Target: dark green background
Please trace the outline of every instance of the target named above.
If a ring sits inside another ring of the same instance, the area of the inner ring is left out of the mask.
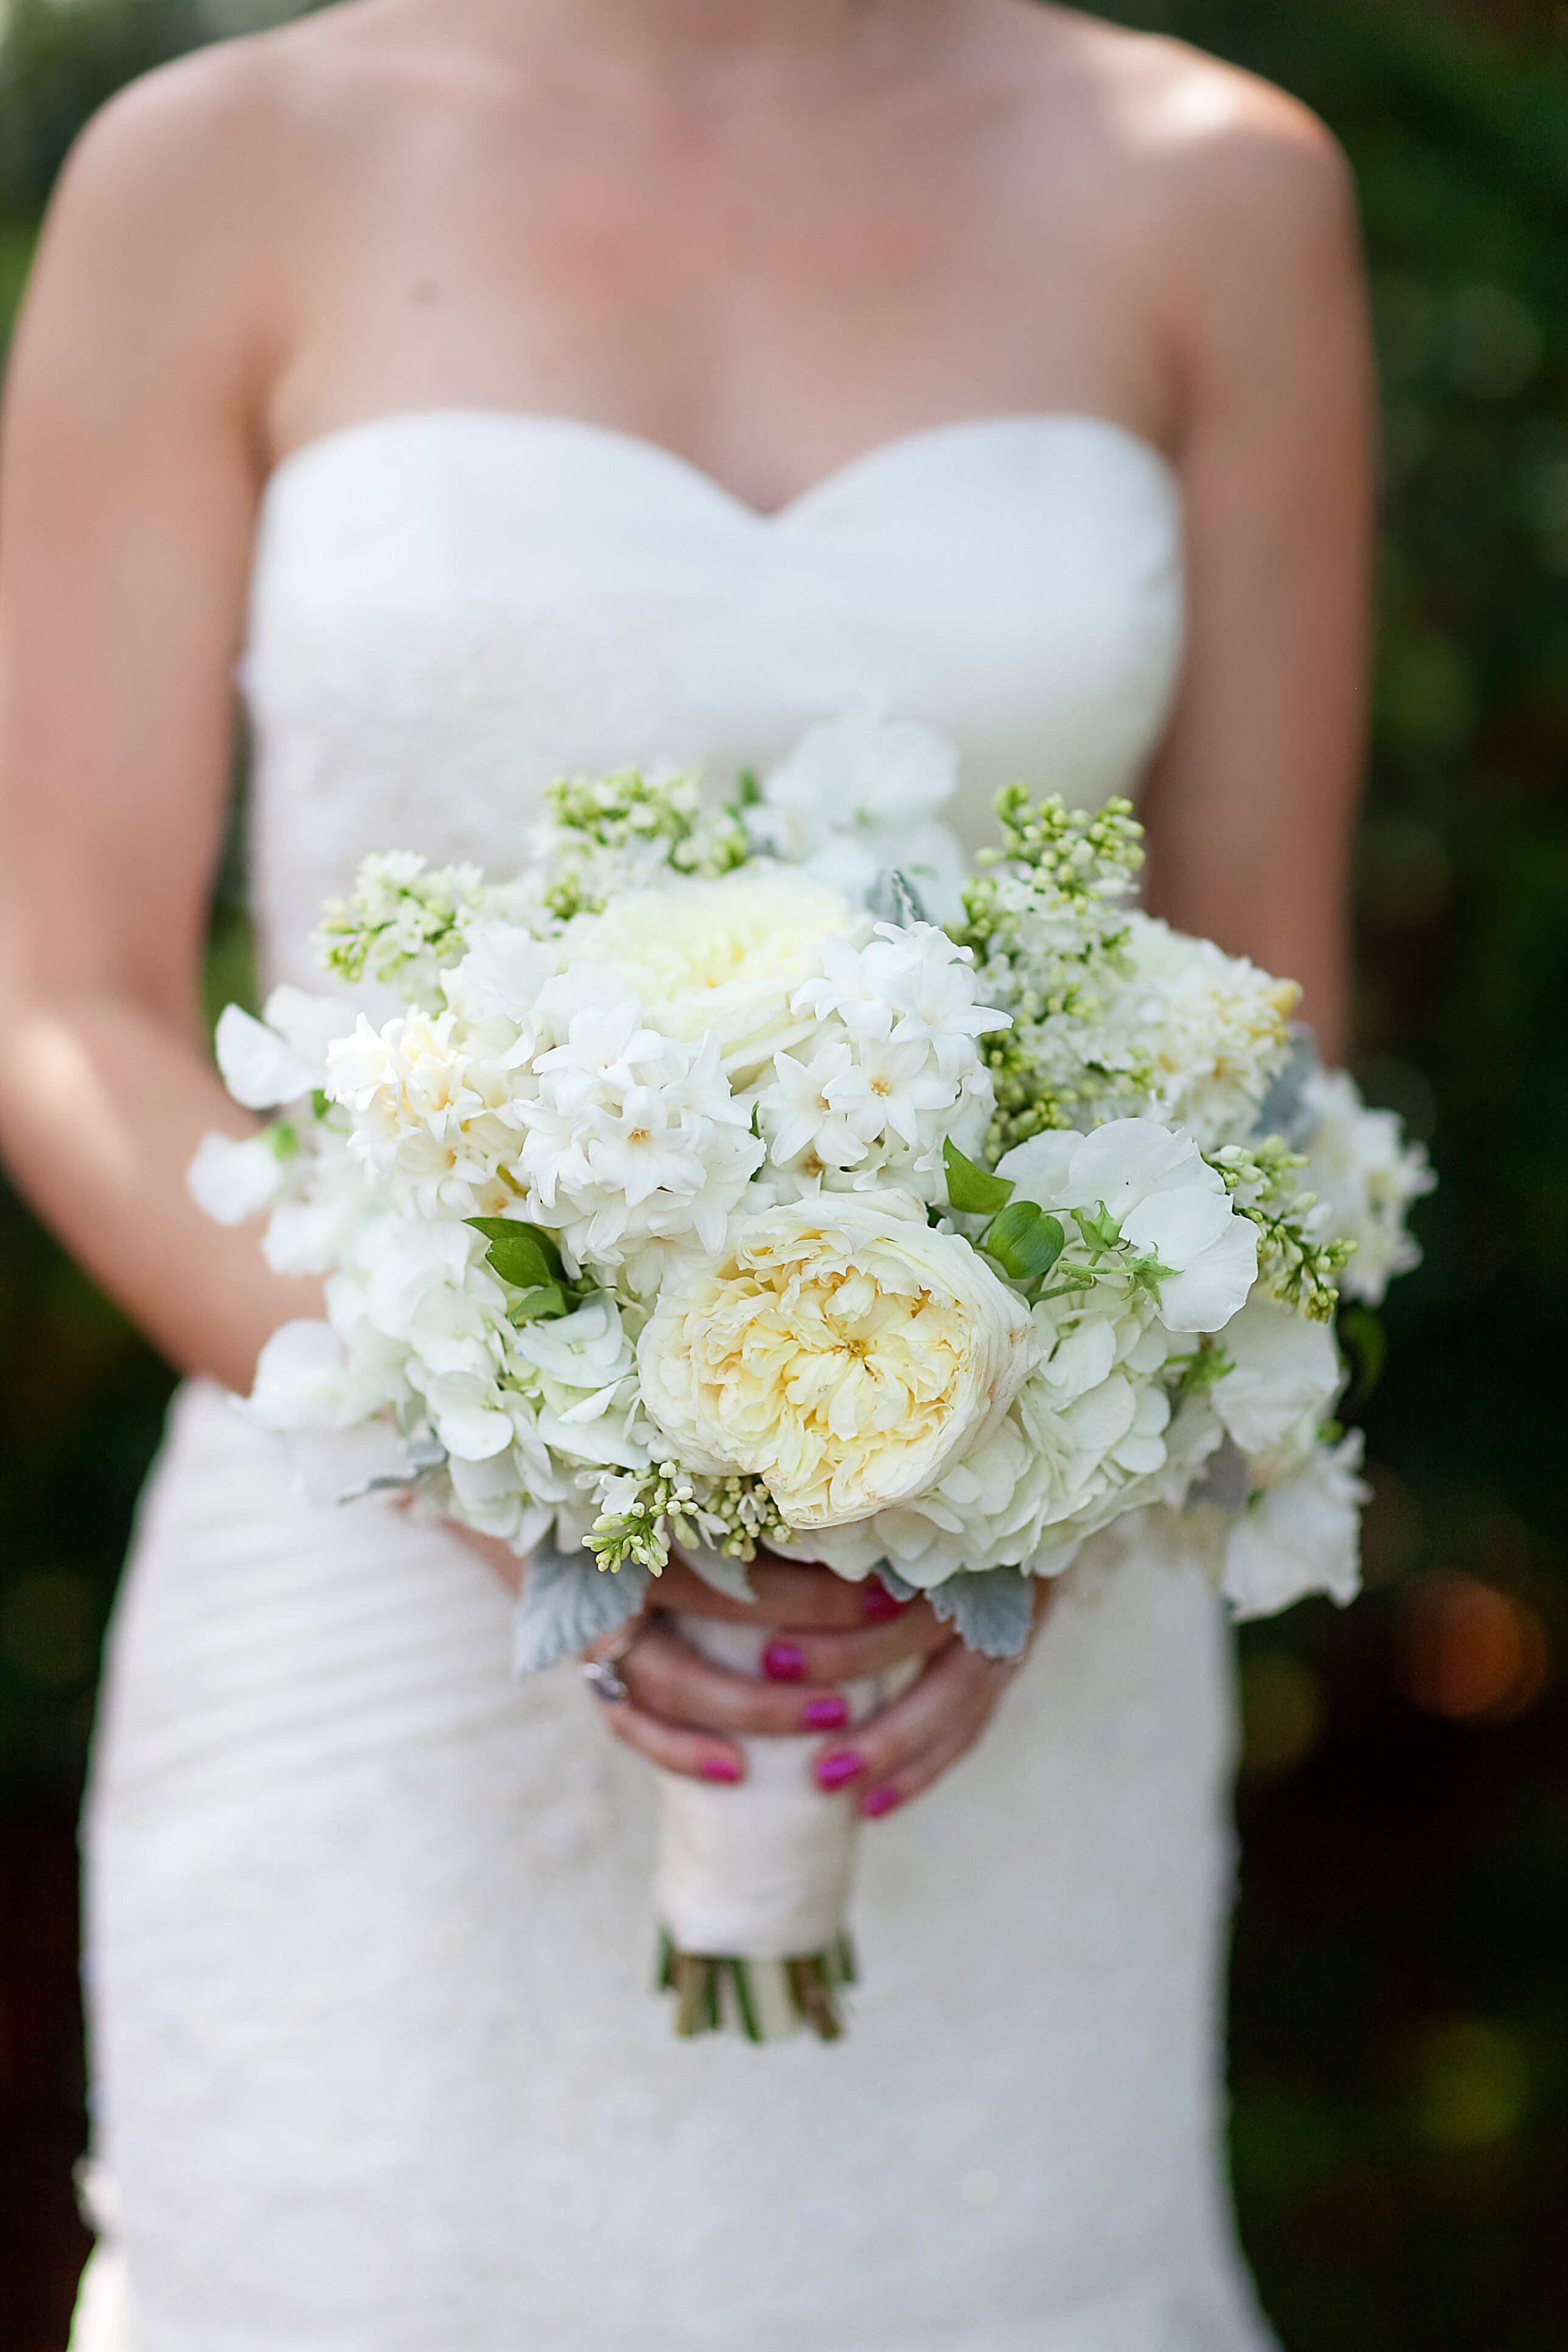
[[[1368,1530],[1369,1595],[1345,1616],[1311,1603],[1244,1640],[1243,1881],[1232,2011],[1236,2171],[1247,2247],[1290,2352],[1560,2352],[1568,2339],[1568,1722],[1560,1674],[1568,1621],[1563,1490],[1568,1292],[1568,836],[1559,795],[1568,726],[1568,8],[1409,9],[1370,0],[1153,0],[1105,12],[1236,58],[1304,96],[1347,143],[1362,190],[1386,398],[1386,485],[1375,758],[1358,873],[1359,1066],[1369,1091],[1433,1136],[1443,1190],[1419,1214],[1427,1263],[1393,1301],[1391,1369],[1364,1413],[1378,1495]],[[77,2235],[66,2178],[83,2126],[72,1988],[71,1841],[98,1651],[134,1496],[158,1431],[167,1373],[8,1196],[0,1198],[0,2352],[59,2352]],[[37,216],[63,150],[86,113],[128,75],[206,35],[187,0],[17,0],[0,77],[0,302],[19,289]]]

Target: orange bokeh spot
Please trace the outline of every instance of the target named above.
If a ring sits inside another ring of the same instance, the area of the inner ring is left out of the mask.
[[[1424,1709],[1459,1722],[1491,1724],[1512,1721],[1526,1712],[1548,1684],[1552,1666],[1550,1637],[1540,1615],[1529,1603],[1460,1572],[1440,1571],[1421,1578],[1405,1590],[1398,1622],[1394,1665],[1396,1684],[1406,1697]]]

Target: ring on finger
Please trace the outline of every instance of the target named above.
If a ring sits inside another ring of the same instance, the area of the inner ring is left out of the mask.
[[[639,1617],[601,1643],[582,1664],[581,1673],[595,1696],[604,1704],[614,1706],[626,1703],[630,1697],[630,1687],[617,1669],[647,1630],[645,1622]]]

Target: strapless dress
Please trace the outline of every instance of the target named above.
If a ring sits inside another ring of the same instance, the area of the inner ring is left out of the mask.
[[[1067,1586],[983,1746],[924,1800],[867,1834],[856,1917],[865,1979],[843,2044],[678,2043],[650,1985],[650,1782],[607,1738],[574,1669],[511,1681],[505,1595],[447,1533],[303,1500],[271,1440],[200,1382],[181,1391],[143,1504],[111,1641],[86,1821],[94,2161],[105,2229],[78,2312],[76,2352],[1257,2352],[1268,2342],[1234,2247],[1222,2163],[1222,1960],[1231,1877],[1232,1664],[1216,1603],[1203,1582],[1141,1540]],[[984,838],[992,791],[1016,777],[1083,803],[1136,788],[1169,714],[1184,641],[1181,502],[1170,467],[1126,431],[1086,416],[992,417],[909,435],[848,465],[771,518],[647,442],[569,420],[446,409],[368,421],[308,445],[272,478],[260,524],[245,680],[257,737],[248,847],[264,977],[317,983],[309,940],[321,904],[371,847],[407,846],[503,869],[521,859],[548,779],[641,761],[699,764],[716,791],[853,704],[935,724],[962,747],[961,834]]]

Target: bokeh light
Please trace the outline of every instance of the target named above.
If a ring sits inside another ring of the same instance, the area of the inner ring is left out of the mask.
[[[1461,1572],[1438,1570],[1415,1580],[1402,1591],[1396,1625],[1395,1677],[1399,1688],[1415,1706],[1455,1721],[1482,1725],[1508,1723],[1524,1715],[1546,1689],[1552,1672],[1552,1647],[1545,1622],[1531,1602]]]

